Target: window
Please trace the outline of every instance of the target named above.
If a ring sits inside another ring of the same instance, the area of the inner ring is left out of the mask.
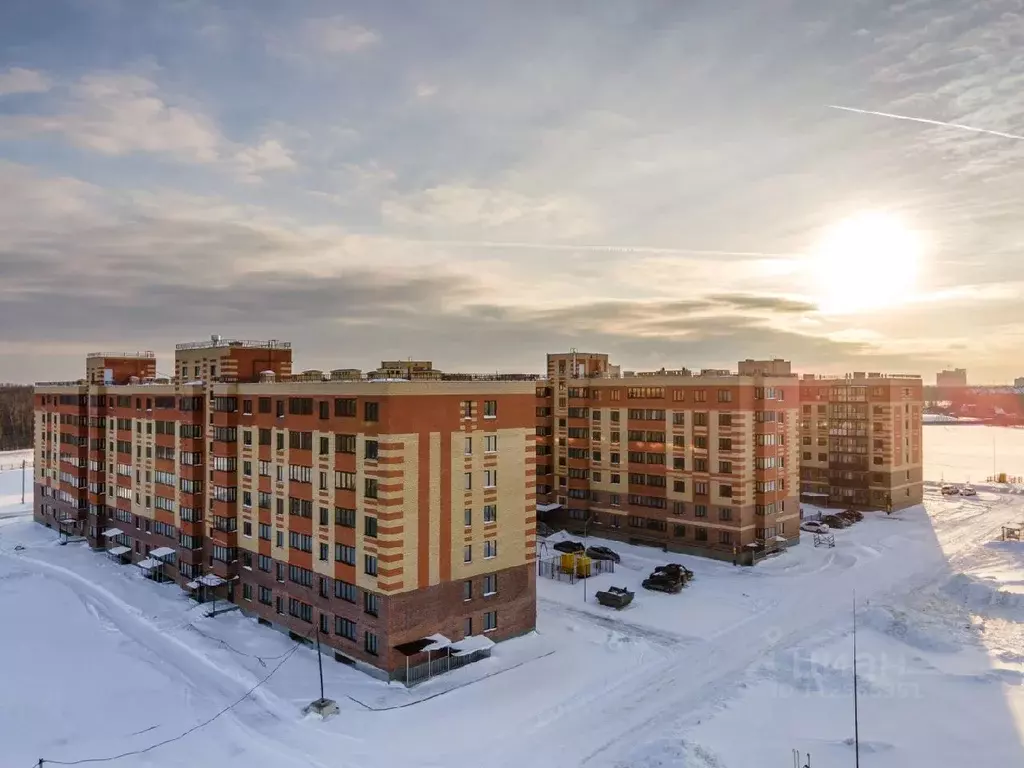
[[[468,563],[472,562],[472,545],[464,545],[464,563]]]
[[[484,488],[492,488],[496,486],[497,476],[497,470],[484,470]]]
[[[719,543],[728,545],[732,543],[732,532],[728,531],[719,531]]]
[[[693,485],[694,487],[694,493],[697,495],[708,495],[708,483],[705,481],[695,481]]]
[[[253,592],[252,585],[248,583],[243,583],[243,599],[251,601],[252,600]]]
[[[464,527],[472,527],[472,509],[467,507],[464,511]]]
[[[702,527],[694,527],[694,538],[696,541],[700,541],[707,542],[707,529]]]
[[[497,540],[489,540],[484,542],[484,559],[490,559],[497,556]]]
[[[322,542],[319,545],[319,561],[329,561],[329,544]]]
[[[723,497],[732,497],[732,486],[725,484],[719,484],[719,495]]]
[[[335,417],[352,417],[356,416],[356,399],[352,398],[336,398],[334,401],[334,413]]]
[[[323,456],[330,454],[330,438],[322,435],[319,439],[319,455]]]
[[[269,556],[262,555],[258,555],[257,560],[257,566],[259,570],[269,573],[272,569],[273,561]]]
[[[487,596],[492,595],[497,593],[497,574],[489,574],[484,577],[484,595]]]
[[[486,400],[484,403],[484,418],[497,418],[497,400]]]
[[[485,452],[492,453],[497,451],[497,435],[485,435]]]
[[[328,508],[324,507],[319,507],[319,526],[326,526],[330,524],[330,516]]]
[[[379,419],[379,404],[374,401],[366,401],[364,404],[364,421],[371,422],[377,422]]]
[[[377,499],[378,497],[378,480],[375,478],[364,478],[364,498]]]
[[[378,522],[376,518],[368,516],[364,518],[364,535],[368,537],[375,538],[377,537],[378,527]]]
[[[345,453],[354,454],[356,450],[356,436],[349,434],[335,434],[335,453]]]
[[[378,655],[378,639],[376,634],[366,631],[364,634],[364,651],[373,655]]]
[[[355,565],[356,553],[355,547],[345,545],[340,543],[335,545],[335,561],[350,565]]]
[[[323,613],[319,613],[319,631],[325,634],[329,632],[329,625],[328,616]]]
[[[354,641],[357,635],[356,624],[350,620],[339,616],[335,618],[335,634],[350,640]]]
[[[367,439],[364,444],[364,458],[368,460],[377,461],[379,454],[379,441]]]
[[[288,603],[288,611],[289,615],[310,623],[312,622],[312,606],[302,602],[294,598],[289,598]]]
[[[252,523],[248,521],[243,521],[243,535],[247,537],[252,537]]]
[[[268,606],[272,604],[272,590],[263,586],[258,586],[258,600],[260,603]]]
[[[319,418],[322,420],[327,420],[330,416],[330,405],[328,401],[323,400],[318,403],[318,408]]]
[[[484,614],[484,632],[492,631],[497,629],[497,611],[491,611]]]
[[[472,490],[472,473],[467,471],[464,475],[464,490]]]
[[[694,517],[707,517],[707,506],[702,504],[695,504],[694,507]]]
[[[358,592],[356,586],[342,580],[335,580],[335,597],[352,603],[356,603]]]
[[[356,472],[335,471],[335,488],[342,490],[355,490],[356,480]]]
[[[732,474],[732,463],[729,461],[719,461],[719,473],[724,474]]]
[[[732,518],[732,508],[727,507],[723,507],[719,509],[719,520],[724,521],[730,521]]]
[[[466,617],[464,621],[464,636],[468,637],[472,636],[473,630],[473,626],[472,617]]]
[[[364,612],[374,616],[378,616],[380,608],[380,596],[370,592],[364,592]]]
[[[484,523],[492,523],[496,522],[497,514],[497,504],[488,504],[483,506],[483,519]]]
[[[376,576],[378,572],[378,562],[376,556],[364,555],[364,571],[366,574]]]
[[[463,600],[467,601],[472,599],[473,590],[472,585],[472,581],[468,580],[463,582]]]
[[[339,507],[335,507],[335,524],[345,527],[355,528],[356,510],[354,509]]]
[[[673,480],[673,491],[680,493],[685,492],[685,481],[681,480]]]
[[[312,587],[313,581],[313,575],[312,571],[293,565],[288,565],[288,574],[289,580],[301,586]]]

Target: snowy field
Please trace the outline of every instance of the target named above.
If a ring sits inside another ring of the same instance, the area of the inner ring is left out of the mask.
[[[1009,476],[1024,477],[1024,429],[975,425],[960,425],[950,426],[935,424],[923,426],[924,455],[925,459],[924,476],[926,480],[936,481],[985,483],[986,478],[1004,472]]]
[[[23,462],[27,462],[27,467],[32,467],[34,463],[34,453],[32,449],[25,449],[27,450],[5,451],[0,452],[0,471],[6,471],[14,469],[20,469]]]
[[[638,583],[665,556],[657,550],[610,543],[624,557],[615,574],[596,576],[585,585],[539,579],[538,633],[497,646],[493,658],[410,690],[378,682],[325,658],[325,687],[342,712],[326,722],[302,717],[300,708],[318,695],[315,653],[233,612],[210,619],[173,586],[154,584],[78,544],[59,546],[54,533],[33,524],[20,503],[20,472],[0,472],[0,606],[5,626],[25,629],[0,633],[0,764],[28,768],[40,757],[71,761],[136,752],[176,737],[227,709],[219,718],[184,737],[111,762],[111,766],[368,767],[401,765],[458,768],[464,766],[760,768],[792,766],[792,749],[809,752],[818,768],[853,765],[851,609],[854,589],[858,600],[858,651],[862,760],[875,768],[931,768],[965,764],[1024,765],[1024,544],[996,541],[1002,523],[1024,520],[1024,495],[983,491],[975,499],[943,499],[930,487],[923,506],[892,515],[872,514],[852,528],[836,532],[836,548],[814,548],[809,537],[798,547],[753,569],[673,555],[697,573],[695,580],[679,596],[645,592]],[[637,590],[633,605],[618,613],[595,603],[594,592],[609,583]],[[959,443],[976,428],[959,426],[948,429]]]

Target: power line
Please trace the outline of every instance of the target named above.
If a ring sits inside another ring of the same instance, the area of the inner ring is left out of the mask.
[[[238,699],[218,712],[209,719],[194,726],[177,736],[169,738],[144,748],[102,758],[89,758],[72,761],[63,761],[40,758],[35,768],[42,768],[47,763],[58,765],[72,766],[84,764],[109,762],[132,756],[147,753],[162,746],[175,742],[210,724],[244,701],[254,692],[271,678],[302,645],[302,643],[296,643],[294,647],[286,653],[280,662],[263,678]],[[303,639],[307,639],[313,630],[309,631]]]

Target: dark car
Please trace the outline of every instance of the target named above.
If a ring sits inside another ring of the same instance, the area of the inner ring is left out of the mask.
[[[851,525],[850,521],[844,519],[834,514],[823,516],[823,521],[828,524],[831,529],[842,529]]]
[[[586,549],[582,543],[574,541],[561,541],[553,545],[553,549],[568,554],[584,553]]]
[[[620,558],[619,554],[607,547],[603,546],[591,546],[586,549],[586,555],[595,560],[609,560],[617,563],[620,562]]]
[[[654,571],[652,575],[659,574],[663,574],[671,578],[675,578],[679,579],[685,583],[693,579],[694,573],[683,565],[676,563],[672,563],[667,565],[655,567]]]
[[[642,582],[642,587],[649,590],[658,591],[675,594],[680,592],[684,588],[684,583],[681,578],[662,572],[655,572]]]

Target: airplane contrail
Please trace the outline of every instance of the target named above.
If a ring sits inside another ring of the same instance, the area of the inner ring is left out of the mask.
[[[802,255],[794,253],[777,253],[752,251],[704,250],[679,248],[623,245],[550,243],[536,242],[449,240],[432,240],[428,239],[414,240],[402,239],[406,242],[414,242],[422,244],[463,248],[483,248],[529,250],[560,251],[621,252],[662,255],[728,256],[758,258],[792,258]]]
[[[966,125],[930,119],[862,109],[836,105],[827,105],[828,108],[866,115],[883,117],[920,123],[991,135],[1004,138],[1024,141],[1024,136]]]

